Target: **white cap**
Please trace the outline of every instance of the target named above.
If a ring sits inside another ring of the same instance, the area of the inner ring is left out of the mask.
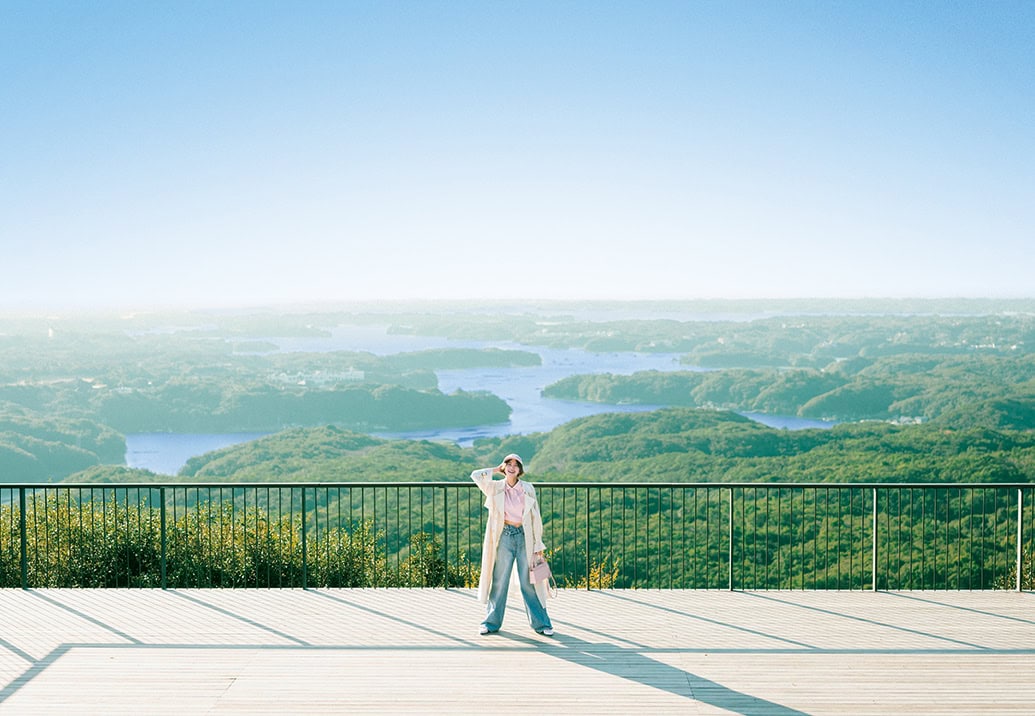
[[[520,474],[523,475],[524,473],[524,463],[522,459],[517,453],[512,453],[505,456],[501,462],[501,466],[505,464],[510,460],[514,460],[518,462],[520,469]]]

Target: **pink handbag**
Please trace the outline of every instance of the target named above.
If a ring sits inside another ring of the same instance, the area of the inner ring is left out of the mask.
[[[545,558],[541,558],[530,567],[530,580],[534,585],[542,581],[547,581],[546,585],[549,596],[554,599],[557,595],[557,586],[552,574],[552,572]]]
[[[552,577],[552,573],[550,567],[545,559],[539,559],[530,569],[530,577],[533,584],[537,583],[541,581],[548,580]]]

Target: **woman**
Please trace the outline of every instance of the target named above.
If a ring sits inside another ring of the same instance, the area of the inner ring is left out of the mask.
[[[546,582],[532,583],[529,568],[533,558],[541,558],[545,548],[542,538],[543,528],[541,513],[533,485],[521,478],[524,473],[522,458],[515,454],[509,454],[496,468],[486,468],[473,471],[470,476],[486,496],[485,505],[489,512],[483,546],[478,600],[486,604],[486,616],[480,628],[481,635],[496,633],[501,628],[506,607],[507,594],[513,568],[516,562],[521,591],[530,625],[537,633],[552,637],[554,631],[545,607],[547,592]],[[501,480],[494,480],[493,475],[499,473],[505,477]]]

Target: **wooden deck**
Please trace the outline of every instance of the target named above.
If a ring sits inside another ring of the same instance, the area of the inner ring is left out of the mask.
[[[477,636],[482,609],[471,590],[0,590],[0,714],[496,713],[529,707],[532,713],[585,714],[953,714],[1032,713],[1035,708],[1035,594],[1009,592],[807,592],[565,591],[549,606],[558,634],[551,639],[532,633],[513,594],[503,631],[494,636]]]

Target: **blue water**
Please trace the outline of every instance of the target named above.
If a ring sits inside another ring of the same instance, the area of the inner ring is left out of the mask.
[[[547,349],[507,343],[471,341],[451,341],[445,338],[387,334],[385,327],[347,326],[335,330],[329,338],[274,339],[284,352],[320,352],[336,350],[361,350],[381,355],[446,347],[492,347],[534,351],[542,357],[541,366],[506,368],[483,368],[437,371],[439,389],[447,395],[457,390],[492,392],[507,402],[513,411],[509,422],[452,429],[380,433],[382,437],[455,441],[459,445],[469,445],[479,438],[545,432],[573,419],[605,412],[642,412],[662,407],[637,405],[619,406],[542,398],[541,392],[546,386],[570,375],[600,373],[625,375],[648,370],[668,371],[693,369],[679,364],[679,353],[594,353],[578,350]],[[262,437],[262,433],[210,434],[149,434],[127,434],[126,464],[130,467],[147,469],[159,474],[176,474],[191,457]],[[784,416],[770,416],[746,413],[747,417],[771,426],[791,429],[829,427],[829,423]]]
[[[267,433],[192,434],[170,433],[143,433],[126,435],[126,463],[128,467],[146,469],[159,474],[174,475],[185,465],[190,458],[237,444],[251,441],[263,437]]]
[[[823,420],[802,418],[794,416],[771,415],[759,413],[747,412],[741,412],[739,414],[764,425],[775,428],[784,429],[795,430],[815,428],[824,429],[828,429],[834,426],[836,422]]]

